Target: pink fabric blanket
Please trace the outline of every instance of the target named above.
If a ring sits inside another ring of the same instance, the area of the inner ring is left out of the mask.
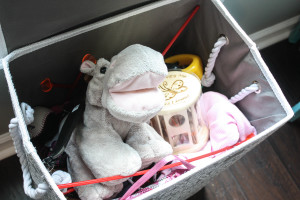
[[[202,125],[208,127],[210,133],[210,139],[204,147],[198,152],[178,155],[177,159],[178,158],[185,160],[189,158],[192,158],[233,145],[240,141],[244,141],[251,134],[256,134],[256,129],[252,126],[248,120],[240,110],[233,104],[229,101],[227,97],[219,93],[215,92],[206,92],[201,96],[196,105],[196,109],[199,122]],[[142,189],[136,194],[127,199],[134,198],[154,188],[164,182],[165,179],[169,181],[184,173],[189,170],[189,169],[182,165],[168,169],[162,171],[161,174],[156,183],[147,188]],[[197,166],[206,165],[209,160],[216,156],[212,156],[192,162],[193,166]],[[173,163],[179,161],[173,160]],[[159,165],[158,169],[162,167]],[[176,173],[175,177],[172,175]],[[154,168],[150,169],[153,170]]]
[[[242,141],[246,139],[246,137],[252,133],[256,134],[256,129],[252,126],[248,120],[240,110],[233,104],[229,101],[227,97],[219,93],[215,92],[205,92],[200,98],[197,103],[196,108],[199,121],[205,124],[209,128],[210,132],[210,141],[207,145],[211,145],[211,151],[213,151],[229,146],[236,144],[238,141]]]
[[[219,93],[215,92],[207,92],[202,94],[196,105],[196,109],[198,117],[199,122],[203,125],[207,126],[210,132],[210,139],[204,147],[200,151],[193,153],[189,153],[178,155],[183,159],[187,159],[192,158],[218,150],[235,144],[240,141],[244,141],[250,134],[257,134],[256,129],[252,126],[248,120],[240,110],[233,104],[229,101],[227,97]],[[212,156],[206,158],[195,161],[191,164],[198,166],[206,165],[209,160],[216,156]],[[167,169],[162,172],[161,178],[166,177],[173,171],[179,169],[186,169],[182,165],[171,169]]]

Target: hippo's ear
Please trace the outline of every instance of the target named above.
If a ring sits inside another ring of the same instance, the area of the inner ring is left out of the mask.
[[[96,66],[97,65],[92,62],[88,60],[87,60],[83,62],[80,67],[80,71],[85,74],[87,74],[91,76],[93,76],[93,73],[96,67]]]

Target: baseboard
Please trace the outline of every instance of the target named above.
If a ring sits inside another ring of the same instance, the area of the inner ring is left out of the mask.
[[[2,160],[15,154],[16,154],[12,139],[9,133],[5,133],[0,135],[0,160]]]
[[[294,17],[284,21],[272,26],[259,31],[248,36],[257,44],[258,49],[262,49],[288,38],[293,29],[299,21],[300,17],[300,15],[298,15]]]

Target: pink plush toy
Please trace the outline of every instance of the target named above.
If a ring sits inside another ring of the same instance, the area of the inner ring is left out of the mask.
[[[196,108],[199,122],[201,122],[207,126],[210,132],[210,140],[209,144],[211,145],[211,151],[219,150],[219,149],[236,144],[237,142],[245,140],[247,136],[251,134],[251,133],[256,134],[256,129],[252,126],[248,120],[240,110],[233,104],[229,101],[227,97],[219,93],[215,92],[207,92],[203,93],[197,103],[197,107]]]
[[[192,153],[184,153],[176,156],[184,160],[206,154],[227,147],[232,146],[241,141],[245,141],[251,135],[256,135],[256,129],[252,126],[248,120],[240,110],[225,96],[219,93],[215,92],[205,92],[200,98],[197,102],[196,108],[199,124],[206,126],[209,131],[210,140],[206,144],[200,151]],[[157,186],[173,179],[189,170],[186,166],[181,165],[173,168],[163,170],[156,183],[152,185],[148,188],[141,190],[131,197],[138,196],[148,191]],[[213,159],[214,156],[210,156],[190,163],[194,166],[205,166],[210,159]],[[174,159],[172,163],[179,162]],[[146,178],[147,177],[142,177],[139,181]],[[134,185],[133,187],[138,187]],[[156,167],[155,167],[150,170],[152,170]]]
[[[227,97],[219,93],[215,92],[207,92],[202,94],[202,95],[196,104],[196,109],[198,117],[199,124],[205,125],[208,129],[210,138],[206,145],[198,152],[181,154],[177,155],[183,159],[194,158],[198,156],[202,155],[236,144],[237,142],[244,141],[252,133],[256,135],[256,129],[252,126],[248,120],[240,110],[232,103],[231,103]],[[176,171],[178,169],[182,170],[186,169],[183,165],[177,167],[169,169],[163,170],[159,179],[169,177],[171,173]],[[214,157],[208,157],[203,159],[192,162],[193,165],[198,166],[205,166],[209,160]],[[179,161],[173,161],[174,163]]]

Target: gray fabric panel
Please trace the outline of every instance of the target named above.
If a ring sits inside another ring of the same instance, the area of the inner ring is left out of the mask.
[[[245,148],[238,150],[208,166],[200,170],[195,168],[180,177],[184,177],[182,180],[178,181],[178,178],[176,179],[172,182],[167,183],[168,187],[164,188],[164,190],[160,190],[157,188],[139,197],[139,199],[166,199],[171,200],[184,199],[188,198],[197,192],[207,184],[214,177],[226,169],[233,164],[263,140],[259,141],[253,142]],[[176,182],[174,185],[174,181]]]
[[[55,89],[49,93],[43,93],[39,88],[39,84],[44,78],[49,77],[55,82],[60,83],[72,83],[79,71],[78,71],[83,55],[90,53],[98,57],[102,57],[109,59],[130,44],[137,43],[144,44],[162,52],[172,38],[188,16],[191,11],[196,4],[196,1],[189,0],[175,3],[134,16],[58,43],[44,48],[14,60],[11,64],[11,71],[18,94],[21,101],[30,102],[32,106],[37,105],[50,105],[62,103],[67,91],[66,89]],[[237,104],[250,121],[254,121],[257,129],[260,132],[271,126],[286,116],[286,114],[252,56],[247,46],[214,6],[210,1],[198,1],[201,7],[198,13],[175,43],[166,56],[181,53],[191,53],[198,54],[203,59],[203,63],[206,64],[209,54],[220,34],[224,34],[229,38],[230,44],[222,49],[215,66],[216,81],[214,85],[211,89],[222,93],[230,97],[236,94],[242,89],[248,86],[254,81],[258,81],[262,88],[261,94],[252,94]]]
[[[197,15],[197,20],[193,20],[193,26],[182,36],[186,39],[181,41],[176,47],[183,52],[198,53],[203,60],[204,65],[206,64],[210,51],[220,34],[225,34],[229,39],[229,45],[223,47],[216,61],[214,71],[216,76],[216,80],[212,88],[208,89],[217,91],[225,95],[229,98],[236,94],[244,88],[248,86],[254,81],[258,81],[262,90],[260,94],[252,94],[236,104],[241,110],[255,126],[258,132],[260,132],[271,126],[286,116],[286,114],[278,99],[277,99],[270,86],[254,59],[247,45],[242,40],[233,28],[228,23],[214,6],[208,1],[204,1],[201,7],[201,15]]]
[[[53,0],[42,1],[36,0],[25,1],[9,0],[0,0],[0,22],[2,26],[7,45],[7,48],[10,53],[13,50],[56,34],[80,25],[92,22],[100,19],[129,9],[133,6],[137,6],[152,1],[148,0],[114,0],[113,2],[109,0],[89,0],[85,1],[63,0],[65,1]]]
[[[41,49],[21,57],[10,63],[10,68],[13,79],[20,101],[30,102],[32,106],[37,105],[44,105],[48,106],[62,102],[66,93],[67,89],[53,89],[53,92],[45,93],[41,92],[39,83],[47,76],[57,83],[72,83],[78,74],[82,58],[86,53],[90,53],[99,58],[103,57],[109,60],[114,55],[126,47],[131,44],[138,43],[150,46],[158,51],[162,52],[176,32],[183,23],[195,5],[194,1],[182,1],[176,6],[165,6],[142,14],[138,16],[131,17],[126,19],[69,39]],[[170,11],[170,10],[178,15],[164,15]]]
[[[31,175],[31,177],[33,180],[32,186],[33,188],[37,188],[37,185],[41,183],[47,183],[42,175],[43,173],[38,165],[36,161],[33,157],[32,154],[27,154],[26,156],[28,163],[29,170]],[[48,185],[49,189],[42,198],[42,199],[49,200],[66,200],[66,198],[60,198],[51,187],[52,186]]]

